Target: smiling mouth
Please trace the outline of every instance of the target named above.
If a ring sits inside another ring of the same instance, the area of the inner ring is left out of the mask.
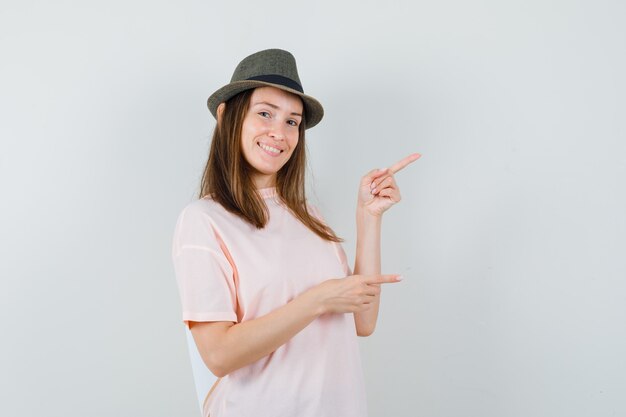
[[[259,147],[272,155],[278,155],[284,151],[267,145],[265,145],[259,142],[257,142],[257,143]]]

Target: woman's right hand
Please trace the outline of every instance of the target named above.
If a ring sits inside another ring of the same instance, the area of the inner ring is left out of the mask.
[[[389,275],[353,275],[342,278],[329,279],[308,290],[307,292],[319,309],[320,314],[329,313],[351,313],[364,311],[370,308],[370,304],[374,299],[376,295],[380,294],[380,284],[400,282],[400,275],[396,274]]]

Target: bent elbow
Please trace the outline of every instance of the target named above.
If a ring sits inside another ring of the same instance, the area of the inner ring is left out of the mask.
[[[223,358],[214,351],[213,353],[205,355],[207,356],[202,358],[206,366],[212,374],[219,378],[226,376],[230,371],[223,365],[225,364]]]
[[[367,337],[373,334],[375,329],[373,326],[372,328],[362,329],[357,329],[357,336],[362,337]]]
[[[214,369],[210,369],[211,373],[218,378],[222,378],[226,376],[228,373],[220,368],[212,368]]]

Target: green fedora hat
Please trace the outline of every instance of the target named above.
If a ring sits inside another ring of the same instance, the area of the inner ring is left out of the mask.
[[[219,104],[226,101],[240,92],[257,87],[272,86],[297,95],[303,100],[306,122],[306,129],[313,127],[321,121],[324,113],[322,105],[314,98],[305,94],[298,75],[295,58],[290,52],[279,49],[266,49],[245,57],[237,66],[232,76],[230,83],[215,91],[207,100],[208,107],[213,116],[217,119],[217,108]]]

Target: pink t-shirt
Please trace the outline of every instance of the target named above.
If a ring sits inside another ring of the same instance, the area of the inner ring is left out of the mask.
[[[220,204],[207,197],[189,203],[179,215],[174,234],[172,254],[181,300],[183,321],[222,321],[242,322],[263,316],[284,305],[306,290],[328,279],[351,275],[344,250],[339,243],[326,241],[315,234],[291,214],[280,201],[274,187],[259,190],[269,209],[270,219],[266,227],[260,230],[224,209]],[[367,413],[364,380],[353,314],[328,314],[320,316],[295,336],[272,353],[219,379],[204,404],[204,417],[226,417],[272,416],[278,417],[365,417]],[[310,212],[323,221],[318,209],[309,203]]]

